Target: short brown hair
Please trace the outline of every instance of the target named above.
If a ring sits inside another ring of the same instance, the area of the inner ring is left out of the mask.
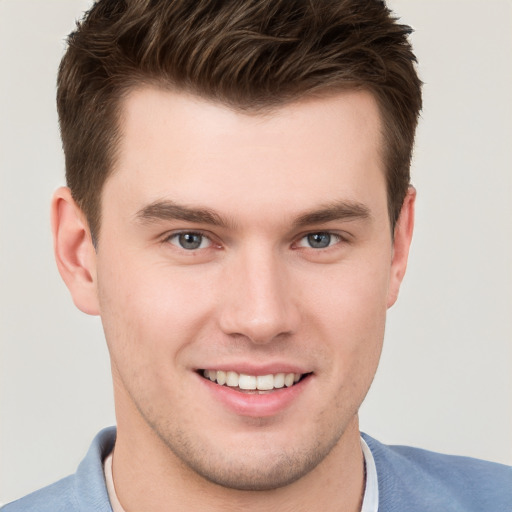
[[[409,168],[417,120],[421,106],[421,83],[415,70],[415,58],[408,40],[411,28],[398,23],[381,0],[98,0],[69,37],[67,50],[59,68],[57,101],[66,165],[66,179],[74,198],[87,217],[93,236],[98,235],[102,186],[113,169],[119,133],[118,120],[122,98],[132,89],[145,83],[190,92],[241,110],[254,111],[278,106],[305,96],[352,88],[368,89],[375,97],[381,111],[387,181],[388,207],[392,227],[397,220],[410,180]]]

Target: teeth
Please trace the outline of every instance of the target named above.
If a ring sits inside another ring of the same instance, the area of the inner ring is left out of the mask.
[[[257,377],[257,389],[260,390],[270,390],[274,388],[274,377],[271,373],[270,375],[260,376]]]
[[[232,371],[228,371],[226,375],[226,385],[230,387],[238,387],[239,381],[239,376],[236,372]]]
[[[285,380],[284,382],[286,387],[289,387],[293,385],[294,383],[294,374],[292,373],[290,373],[285,375]]]
[[[290,387],[299,381],[302,376],[300,373],[283,373],[271,374],[260,376],[255,376],[244,374],[239,374],[233,371],[227,371],[203,370],[204,377],[221,385],[226,385],[230,387],[238,387],[243,390],[251,390],[268,391],[274,389],[279,389],[285,387]]]
[[[239,379],[239,387],[240,389],[249,390],[255,390],[257,387],[257,377],[243,374],[240,374]]]
[[[285,374],[283,373],[279,373],[275,375],[274,376],[274,387],[277,388],[283,388],[285,384]]]

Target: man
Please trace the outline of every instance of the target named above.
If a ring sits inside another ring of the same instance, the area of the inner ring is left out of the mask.
[[[57,190],[52,206],[56,261],[77,306],[86,313],[101,315],[111,356],[118,432],[101,432],[76,475],[4,508],[8,510],[110,510],[226,509],[373,510],[436,510],[506,510],[511,504],[510,469],[478,461],[448,457],[411,449],[386,447],[359,433],[357,412],[376,370],[382,343],[386,309],[395,302],[405,270],[412,232],[415,192],[409,184],[409,166],[416,121],[421,105],[420,84],[413,67],[414,58],[407,40],[408,28],[395,23],[381,2],[136,2],[98,1],[74,35],[60,69],[58,101],[69,188]]]

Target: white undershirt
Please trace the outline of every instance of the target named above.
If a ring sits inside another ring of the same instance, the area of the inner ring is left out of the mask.
[[[362,437],[360,439],[366,467],[366,483],[361,512],[378,512],[378,484],[376,468],[373,456],[367,444]],[[113,512],[125,512],[120,503],[117,497],[113,481],[112,464],[112,451],[104,461],[104,471],[107,489],[109,498]]]
[[[109,499],[113,512],[125,512],[118,499],[115,489],[113,480],[112,463],[112,459],[113,451],[111,451],[109,455],[105,458],[104,463],[104,471],[107,490]]]
[[[379,499],[378,481],[377,472],[374,459],[370,449],[365,441],[361,436],[360,440],[365,462],[366,472],[366,483],[361,512],[377,512]]]

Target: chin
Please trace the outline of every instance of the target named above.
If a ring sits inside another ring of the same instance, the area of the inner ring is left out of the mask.
[[[304,445],[298,448],[296,444],[290,443],[285,447],[276,439],[256,435],[252,442],[239,443],[237,447],[232,443],[222,444],[220,440],[200,443],[192,443],[188,434],[181,431],[166,436],[164,440],[168,447],[181,461],[186,467],[200,477],[207,481],[225,488],[243,491],[266,491],[285,487],[301,479],[319,465],[329,454],[341,437],[342,432],[336,432],[328,442],[320,442],[318,437],[307,436]]]

